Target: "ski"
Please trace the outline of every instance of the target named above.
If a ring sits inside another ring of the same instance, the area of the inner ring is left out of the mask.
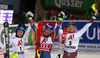
[[[66,37],[67,31],[65,27],[63,30],[63,32],[61,42],[61,44],[65,44],[64,43]]]
[[[40,22],[39,21],[37,29],[37,33],[36,46],[36,51],[35,58],[39,58],[37,54],[37,50],[38,51],[40,46],[40,42],[42,30],[42,23]]]
[[[6,22],[2,25],[4,25],[4,30],[5,38],[6,50],[6,54],[8,55],[4,55],[4,58],[10,58],[9,53],[9,24],[10,23]]]
[[[63,32],[60,45],[59,54],[59,56],[62,52],[62,50],[64,46],[64,42],[66,38],[67,33],[67,29],[65,28],[64,27]],[[55,57],[58,58],[60,58],[60,56]]]

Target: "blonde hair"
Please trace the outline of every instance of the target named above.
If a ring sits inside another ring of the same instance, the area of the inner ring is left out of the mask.
[[[67,33],[69,33],[69,29],[67,27]],[[75,26],[74,29],[75,32],[77,30]]]

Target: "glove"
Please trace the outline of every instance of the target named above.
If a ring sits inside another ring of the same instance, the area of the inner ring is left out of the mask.
[[[31,23],[32,25],[33,21],[32,17],[29,17],[28,19],[29,23]]]
[[[57,24],[61,25],[62,22],[64,17],[65,17],[65,14],[62,10],[58,15],[58,19]]]
[[[26,14],[26,17],[34,17],[34,14],[30,11],[29,10]]]
[[[33,19],[34,15],[31,11],[28,11],[26,14],[27,19],[28,18],[29,23],[33,23]]]
[[[96,11],[92,17],[95,21],[98,16],[98,13]]]
[[[61,54],[58,54],[56,58],[60,58]]]
[[[64,18],[65,17],[65,13],[62,11],[58,14],[58,18]]]
[[[17,58],[18,57],[18,53],[14,53],[16,54],[11,54],[13,55],[9,58]]]

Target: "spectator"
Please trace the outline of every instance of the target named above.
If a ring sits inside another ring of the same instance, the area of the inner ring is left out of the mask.
[[[57,17],[54,12],[54,10],[49,11],[51,12],[50,15],[51,13],[50,20],[52,20],[56,21]]]
[[[76,17],[72,15],[74,14],[70,13],[69,14],[67,20],[76,20]]]
[[[37,21],[36,19],[37,22],[42,20],[41,16],[39,14],[37,17]]]
[[[57,18],[55,14],[51,16],[50,19],[51,20],[57,21],[56,20]]]

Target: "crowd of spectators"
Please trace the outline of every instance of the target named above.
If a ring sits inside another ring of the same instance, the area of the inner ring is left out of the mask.
[[[67,12],[67,10],[63,10],[64,14],[63,16],[62,11],[57,13],[56,14],[54,10],[50,10],[47,15],[46,20],[52,20],[50,21],[54,20],[54,21],[58,20],[59,16],[60,18],[60,20],[76,20],[76,17],[74,16],[73,15],[71,12]],[[27,24],[28,22],[28,18],[27,20],[26,14],[27,13],[23,12],[20,14],[14,15],[13,20],[13,24]],[[38,14],[36,20],[34,21],[38,22],[43,20],[43,17],[42,19],[41,15]]]
[[[56,12],[54,10],[50,10],[50,11],[47,15],[47,20],[52,20],[56,21],[59,16],[61,17],[64,18],[60,20],[76,20],[76,17],[74,16],[73,15],[71,12],[67,12],[67,10],[63,10],[64,14],[64,15],[61,13],[62,11],[58,13],[54,13]],[[65,17],[63,17],[63,16],[64,16]]]

